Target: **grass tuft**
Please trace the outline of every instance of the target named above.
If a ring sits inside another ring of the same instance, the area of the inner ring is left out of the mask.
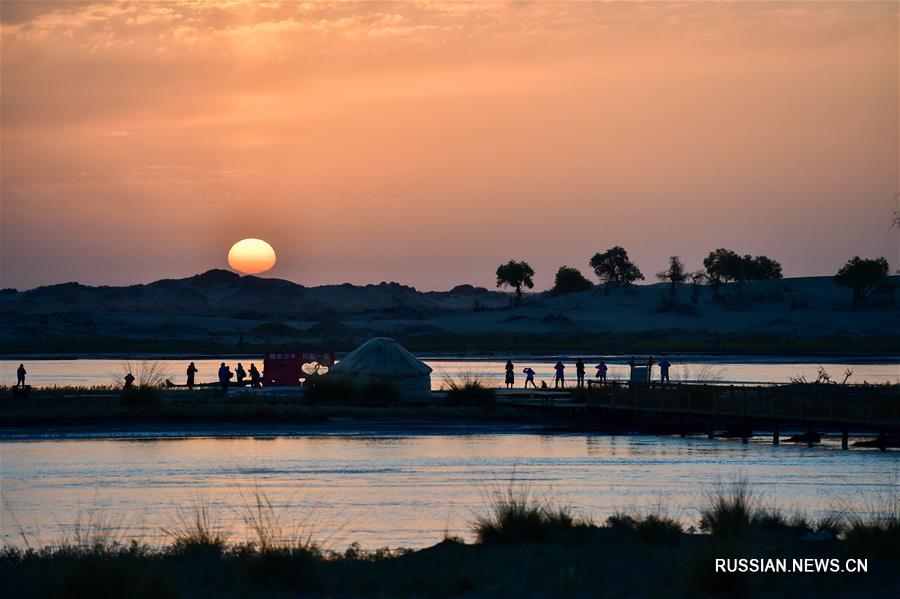
[[[489,494],[487,511],[477,515],[473,524],[477,542],[486,545],[507,544],[521,542],[547,542],[558,538],[561,533],[592,526],[589,521],[575,516],[572,510],[567,506],[552,503],[548,500],[535,498],[528,487],[511,482],[505,489],[497,489]]]
[[[488,382],[477,376],[472,374],[463,374],[457,377],[448,377],[445,381],[447,388],[447,403],[454,405],[466,405],[468,406],[489,405],[493,404],[495,399],[495,392]]]
[[[845,518],[846,523],[844,533],[844,539],[850,549],[875,558],[895,560],[900,560],[900,498],[896,497],[886,500],[880,505],[875,507],[867,514],[848,514]]]
[[[206,503],[200,502],[186,509],[180,507],[176,511],[176,524],[171,530],[163,529],[164,533],[171,537],[172,541],[170,548],[171,553],[207,553],[220,554],[226,549],[226,539],[213,518],[211,510]]]
[[[700,529],[720,538],[733,538],[742,536],[749,532],[754,523],[755,516],[758,510],[758,500],[754,497],[746,480],[740,480],[710,495],[708,504],[700,513]]]

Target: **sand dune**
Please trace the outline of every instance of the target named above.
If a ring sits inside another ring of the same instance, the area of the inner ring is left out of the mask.
[[[835,285],[829,276],[751,282],[726,287],[727,303],[712,303],[712,288],[701,287],[697,303],[691,302],[689,285],[678,289],[678,309],[663,312],[660,299],[669,291],[663,284],[616,289],[607,295],[600,289],[557,296],[546,293],[527,294],[522,306],[512,307],[509,294],[463,284],[445,292],[424,292],[396,283],[307,287],[283,280],[237,275],[228,271],[212,270],[197,276],[126,287],[93,287],[70,283],[20,292],[8,289],[0,293],[0,348],[4,353],[63,352],[220,350],[240,342],[253,347],[317,342],[343,346],[375,334],[392,334],[416,346],[455,349],[482,347],[506,348],[533,340],[556,345],[602,343],[604,336],[632,336],[637,340],[686,344],[699,338],[733,339],[764,336],[789,340],[836,338],[826,349],[836,351],[866,349],[866,340],[879,340],[873,349],[896,351],[900,312],[886,297],[876,298],[866,310],[850,311],[850,292]],[[841,347],[842,338],[862,346]]]

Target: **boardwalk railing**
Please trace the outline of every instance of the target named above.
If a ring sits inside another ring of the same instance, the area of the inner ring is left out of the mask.
[[[574,391],[573,400],[583,399],[586,408],[597,407],[688,415],[702,415],[783,421],[822,422],[856,425],[897,427],[900,423],[900,395],[896,386],[807,384],[801,385],[742,386],[659,384],[630,385],[622,383],[605,383]]]

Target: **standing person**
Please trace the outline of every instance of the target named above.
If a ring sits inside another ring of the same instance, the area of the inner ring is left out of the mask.
[[[129,371],[124,378],[124,390],[127,391],[133,389],[133,384],[135,377]]]
[[[596,366],[597,372],[597,378],[602,382],[607,382],[607,372],[608,368],[605,361],[601,360],[599,364]]]
[[[659,363],[660,373],[660,382],[670,382],[669,371],[671,364],[664,355]]]
[[[537,387],[534,380],[535,372],[532,368],[528,367],[522,370],[526,377],[524,388],[528,388],[529,382],[535,390]]]
[[[16,387],[20,387],[25,388],[25,377],[27,373],[26,369],[24,368],[24,364],[20,364],[16,372],[17,374],[17,382]]]
[[[510,359],[508,360],[505,366],[505,384],[507,389],[513,388],[514,384],[514,366]]]
[[[580,388],[584,386],[585,370],[585,365],[582,359],[578,358],[576,361],[576,365],[577,387]]]
[[[254,363],[251,363],[250,367],[249,372],[251,379],[251,387],[257,388],[261,386],[260,383],[261,376],[259,372]]]
[[[560,360],[554,366],[555,371],[554,388],[559,388],[560,386],[565,389],[564,371],[565,367]]]
[[[198,371],[193,361],[191,362],[188,367],[186,371],[187,379],[187,385],[188,389],[193,389],[195,382],[195,375]]]
[[[229,381],[233,375],[229,369],[224,362],[222,362],[219,369],[218,374],[219,381],[222,389],[224,393],[227,393]]]
[[[241,363],[238,363],[235,373],[237,382],[239,386],[243,386],[243,381],[247,374],[243,367]]]

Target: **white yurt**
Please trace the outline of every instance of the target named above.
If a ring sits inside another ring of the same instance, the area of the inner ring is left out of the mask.
[[[334,365],[331,371],[332,376],[346,379],[359,389],[375,383],[387,383],[394,387],[403,399],[422,399],[431,397],[431,376],[432,368],[414,356],[394,339],[381,337],[368,340]]]

